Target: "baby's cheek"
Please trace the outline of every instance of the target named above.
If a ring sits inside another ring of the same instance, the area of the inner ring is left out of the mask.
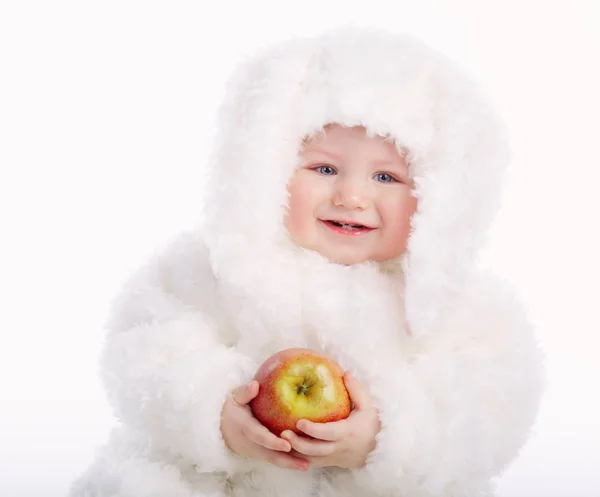
[[[297,196],[295,198],[290,200],[289,208],[285,218],[284,225],[292,239],[299,245],[306,248],[310,241],[310,223],[308,222],[308,218],[306,206],[304,205],[301,197]]]
[[[316,211],[316,207],[320,200],[323,196],[322,187],[318,182],[315,182],[313,177],[305,171],[303,171],[295,177],[288,189],[290,194],[287,227],[291,235],[308,243],[308,238],[314,237],[314,230]]]
[[[411,214],[410,212],[402,211],[400,216],[397,219],[395,230],[395,243],[401,253],[406,249],[406,247],[410,232],[410,222]]]
[[[400,199],[390,199],[387,204],[383,205],[381,211],[385,228],[384,245],[385,258],[388,259],[394,258],[402,254],[406,249],[407,242],[410,231],[410,218],[414,211],[413,203],[407,198]]]
[[[286,214],[284,225],[288,232],[291,237],[295,240],[300,236],[301,232],[301,225],[298,218],[297,212],[290,205],[290,208]]]
[[[397,231],[389,233],[385,244],[385,255],[384,259],[387,260],[392,259],[401,255],[405,251],[406,245],[406,237],[401,231]]]

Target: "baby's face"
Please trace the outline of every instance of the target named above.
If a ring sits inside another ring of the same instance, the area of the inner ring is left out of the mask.
[[[380,137],[368,137],[363,127],[346,128],[338,125],[327,126],[324,137],[318,136],[308,141],[300,154],[301,162],[289,184],[290,201],[285,219],[285,225],[292,239],[301,247],[317,251],[332,262],[349,265],[367,261],[385,261],[401,255],[405,250],[410,228],[410,219],[416,209],[417,201],[410,193],[412,186],[407,164],[394,145]]]

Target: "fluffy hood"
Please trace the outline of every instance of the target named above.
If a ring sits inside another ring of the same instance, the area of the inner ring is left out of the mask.
[[[203,231],[215,272],[222,281],[245,293],[264,292],[267,286],[275,298],[290,283],[283,277],[272,279],[265,275],[290,275],[292,260],[283,221],[288,198],[287,185],[298,163],[298,152],[302,139],[330,123],[365,126],[370,133],[394,138],[398,147],[407,150],[418,203],[407,250],[402,259],[405,314],[414,335],[424,335],[436,328],[444,313],[464,287],[499,206],[503,171],[510,157],[504,125],[472,81],[440,53],[409,36],[371,30],[345,28],[314,38],[295,39],[264,49],[240,65],[228,83],[226,97],[220,111],[218,140],[210,162]]]

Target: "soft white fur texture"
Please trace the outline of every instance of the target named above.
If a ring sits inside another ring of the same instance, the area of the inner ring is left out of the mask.
[[[262,51],[241,66],[231,80],[221,114],[219,139],[210,166],[205,225],[197,232],[184,234],[134,275],[114,303],[103,359],[103,376],[111,404],[121,422],[88,470],[72,486],[71,497],[189,497],[196,496],[301,497],[318,496],[471,497],[492,495],[491,479],[507,468],[527,438],[537,411],[542,387],[541,358],[525,311],[508,284],[493,275],[476,272],[476,259],[498,206],[509,151],[502,123],[473,84],[444,57],[409,37],[367,30],[345,29],[312,39],[297,39]],[[392,136],[409,154],[419,204],[406,256],[395,267],[368,263],[347,267],[327,262],[321,255],[294,247],[283,226],[287,182],[294,169],[301,140],[330,122],[366,126],[370,133]],[[251,379],[258,365],[273,352],[291,346],[310,347],[330,355],[355,374],[372,395],[380,411],[382,430],[365,467],[358,470],[328,469],[293,472],[233,455],[224,445],[219,428],[221,408],[228,390]]]

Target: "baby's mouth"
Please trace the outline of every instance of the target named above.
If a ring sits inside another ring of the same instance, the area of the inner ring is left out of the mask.
[[[352,224],[339,221],[331,220],[323,220],[324,223],[336,231],[340,232],[357,233],[355,234],[371,231],[374,229],[360,224]]]
[[[341,227],[345,229],[351,230],[355,230],[366,229],[366,227],[362,225],[354,224],[348,224],[335,221],[325,221],[335,226]]]

